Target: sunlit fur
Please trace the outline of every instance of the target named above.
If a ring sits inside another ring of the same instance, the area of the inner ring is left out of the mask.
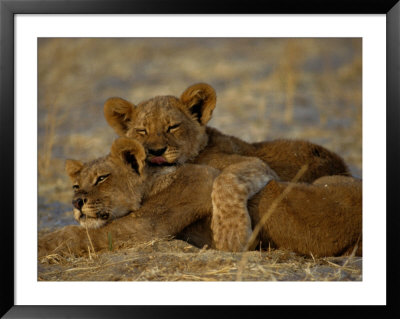
[[[126,207],[125,211],[134,210],[134,213],[118,218],[95,230],[86,230],[79,226],[69,226],[39,238],[39,256],[56,252],[60,254],[76,254],[87,253],[89,236],[95,251],[110,248],[107,239],[111,233],[113,247],[124,247],[129,242],[147,242],[154,239],[169,236],[177,236],[197,245],[207,245],[215,247],[211,234],[210,221],[212,214],[211,194],[213,190],[213,182],[218,175],[218,171],[207,166],[187,164],[176,167],[153,168],[145,164],[139,176],[136,172],[128,173],[133,168],[111,154],[105,158],[85,164],[80,164],[76,161],[67,167],[69,172],[75,171],[73,182],[86,189],[85,185],[92,184],[100,168],[115,166],[110,170],[118,175],[118,181],[107,179],[101,184],[108,185],[107,190],[103,190],[104,194],[110,194],[120,199],[111,201],[108,207],[117,208],[123,203]],[[249,201],[248,208],[253,228],[266,217],[256,240],[266,247],[274,247],[291,250],[300,254],[318,256],[331,256],[351,253],[356,246],[356,255],[362,255],[362,184],[360,180],[343,176],[328,176],[317,180],[312,184],[271,181]],[[88,187],[92,189],[92,195],[101,195],[92,187]],[[118,147],[113,147],[115,152],[122,145],[115,141]],[[122,144],[133,142],[122,138]],[[132,154],[138,152],[136,147]]]
[[[73,201],[80,199],[84,202],[80,210],[74,206],[74,218],[83,226],[89,228],[98,228],[103,226],[113,219],[121,217],[139,208],[144,194],[151,191],[147,186],[152,179],[164,173],[162,172],[153,172],[152,168],[143,169],[145,159],[145,155],[143,147],[135,141],[129,139],[119,138],[113,145],[110,155],[85,163],[74,160],[66,160],[66,170],[69,175],[74,186],[74,190]],[[132,163],[127,163],[123,153],[130,150],[139,169],[136,170],[132,168]],[[105,179],[97,183],[96,182],[100,176],[107,176]]]
[[[298,181],[311,183],[319,177],[329,175],[337,175],[350,176],[349,171],[345,163],[338,155],[318,145],[306,141],[278,140],[255,143],[251,144],[232,136],[226,135],[213,128],[205,126],[209,121],[216,106],[216,92],[209,84],[199,83],[189,87],[181,94],[180,98],[172,96],[157,96],[136,105],[123,99],[115,97],[107,100],[104,106],[104,114],[107,121],[119,135],[139,140],[146,149],[148,163],[153,161],[158,165],[182,164],[187,162],[206,165],[222,170],[222,174],[217,178],[212,197],[214,210],[213,217],[212,228],[217,247],[224,250],[239,251],[243,249],[251,231],[250,217],[246,208],[247,202],[252,194],[246,190],[255,188],[255,192],[259,191],[265,184],[257,182],[259,177],[261,181],[276,180],[291,181],[303,166],[307,164],[307,168]],[[255,169],[257,172],[252,179],[248,178],[248,172]],[[256,160],[265,162],[264,169],[259,170],[260,164]],[[225,173],[230,165],[237,165],[230,172]],[[166,150],[160,156],[151,154]],[[239,189],[246,189],[242,193]]]

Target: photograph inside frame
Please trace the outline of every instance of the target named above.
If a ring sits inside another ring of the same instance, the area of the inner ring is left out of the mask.
[[[362,281],[362,38],[38,38],[38,281]]]

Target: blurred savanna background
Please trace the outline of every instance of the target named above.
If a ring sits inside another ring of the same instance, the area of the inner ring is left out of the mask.
[[[190,85],[199,82],[209,83],[217,91],[217,104],[210,125],[228,134],[253,142],[280,138],[305,139],[320,144],[342,156],[355,176],[362,178],[362,38],[39,38],[38,46],[38,230],[43,232],[74,223],[71,206],[72,186],[64,171],[65,158],[88,160],[107,154],[116,135],[106,122],[103,115],[103,105],[107,98],[118,95],[136,104],[157,95],[179,95]],[[123,280],[271,280],[361,280],[361,261],[345,259],[310,259],[279,251],[262,253],[231,254],[210,251],[210,261],[200,266],[193,264],[192,271],[174,273],[167,269],[163,272],[156,257],[138,264],[130,275],[127,269],[120,270],[127,275]],[[106,269],[110,259],[125,258],[111,251],[107,258],[65,260],[60,258],[39,263],[39,280],[119,280]],[[205,253],[178,241],[171,241],[157,246],[170,247],[171,261],[189,256]],[[84,263],[89,271],[64,272],[75,263]],[[158,250],[136,249],[130,253],[142,253],[141,258],[148,258]],[[289,260],[288,265],[293,262],[296,271],[287,272],[278,260]],[[250,271],[253,257],[262,259],[252,262],[258,270]],[[59,273],[53,271],[54,263],[61,269]],[[91,272],[86,263],[92,263],[95,270]],[[98,277],[100,264],[105,273]],[[246,254],[246,263],[240,264]]]

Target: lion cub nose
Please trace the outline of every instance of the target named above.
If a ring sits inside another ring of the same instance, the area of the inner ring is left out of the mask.
[[[149,153],[152,155],[156,156],[160,156],[165,152],[167,148],[165,146],[165,148],[154,150],[156,149],[149,149]]]
[[[73,205],[76,209],[81,210],[82,206],[83,208],[84,200],[80,198],[77,199],[74,199],[72,202]]]

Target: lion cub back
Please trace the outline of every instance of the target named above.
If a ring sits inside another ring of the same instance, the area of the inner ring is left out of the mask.
[[[261,241],[267,246],[269,242],[276,247],[289,249],[301,254],[319,256],[335,256],[345,254],[358,246],[357,254],[361,256],[362,236],[362,181],[354,178],[342,176],[329,176],[318,179],[314,184],[296,183],[287,183],[272,181],[249,202],[249,210],[254,226],[264,219],[261,237]]]

